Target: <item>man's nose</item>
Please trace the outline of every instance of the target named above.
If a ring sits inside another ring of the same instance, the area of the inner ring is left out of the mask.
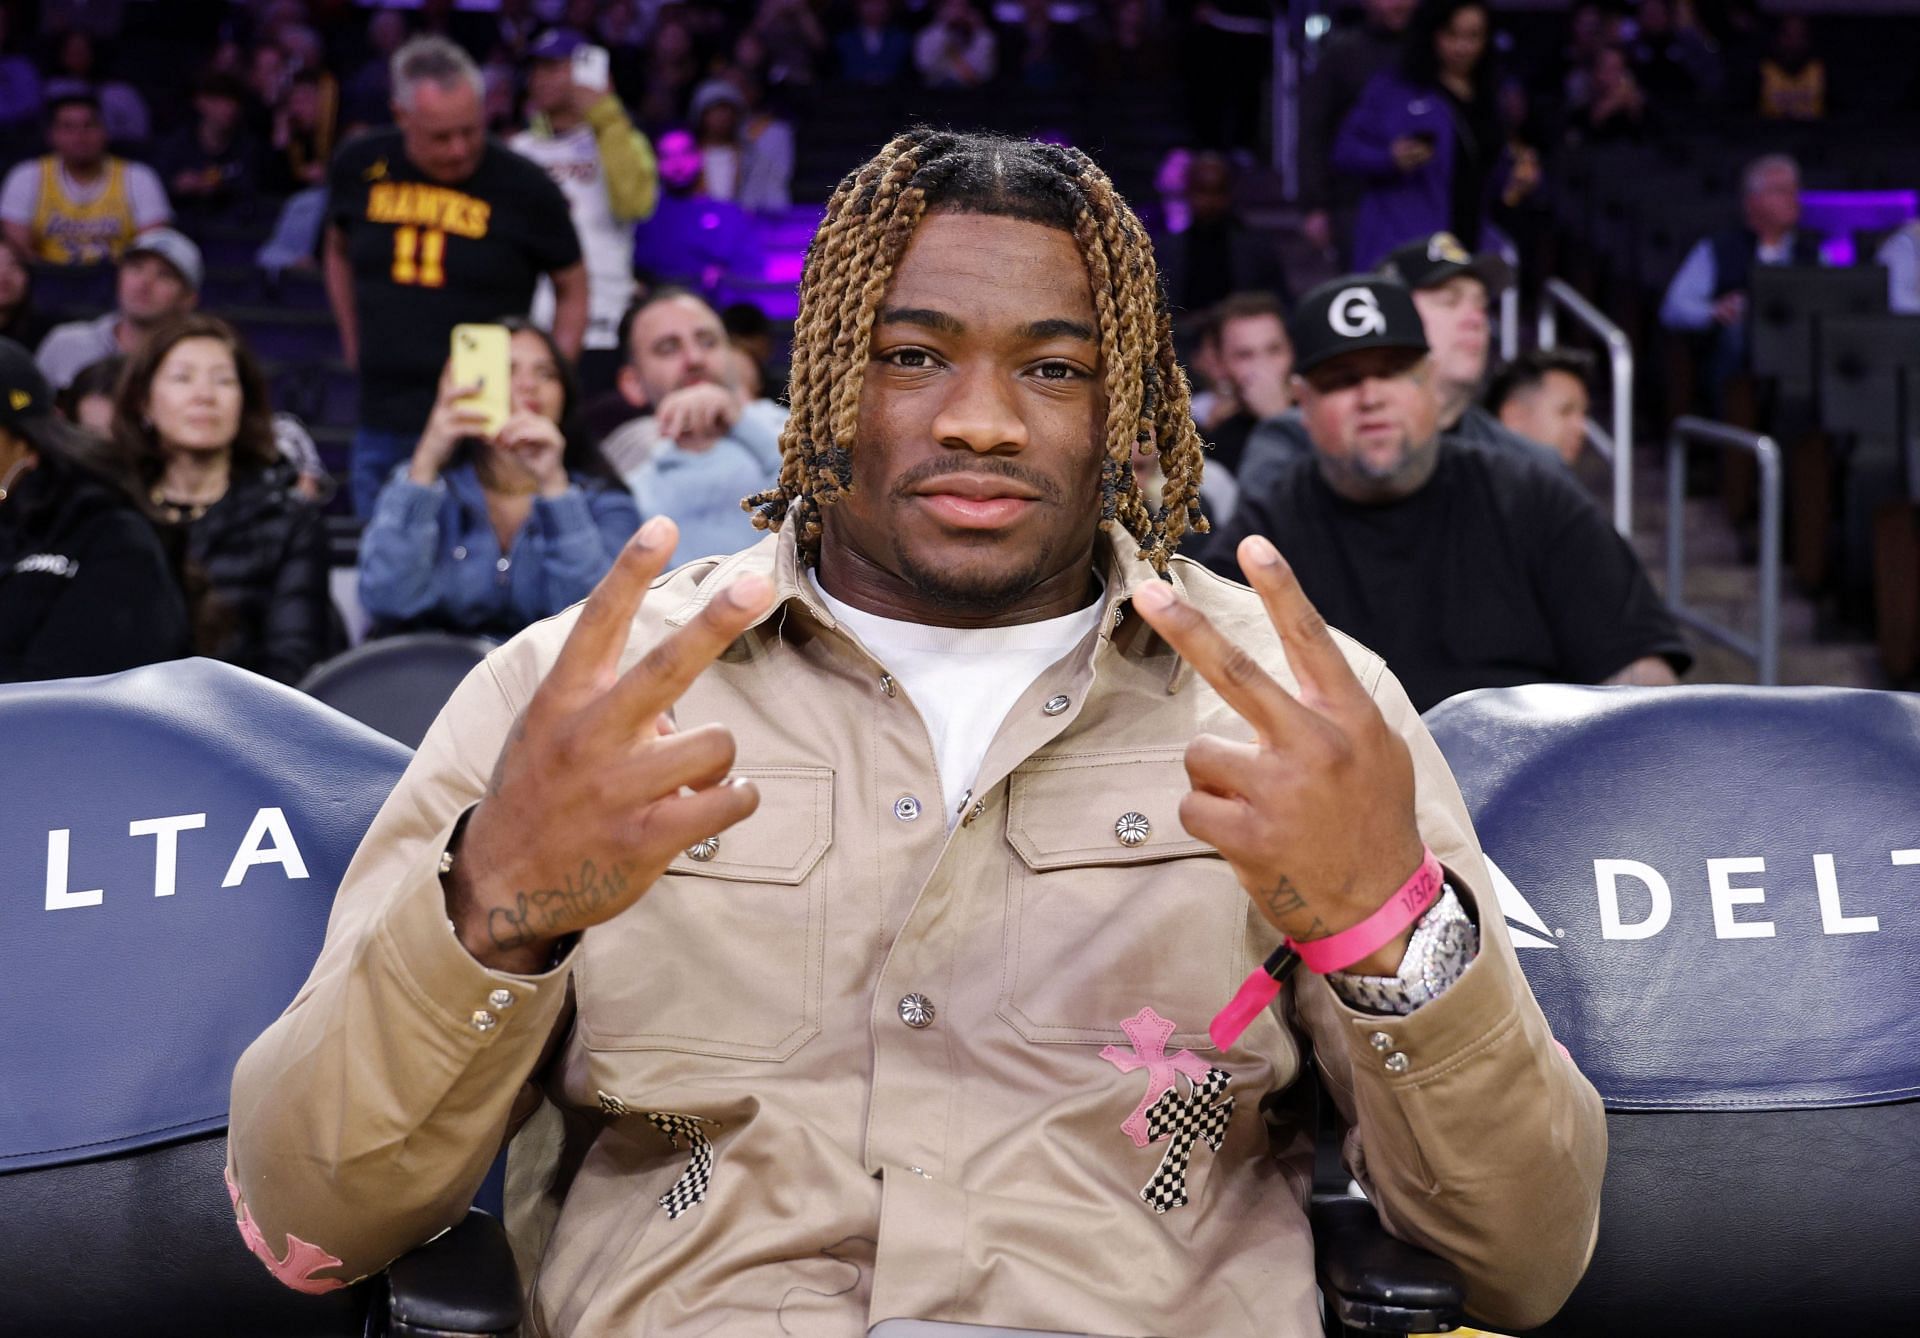
[[[996,369],[967,370],[955,367],[944,398],[932,424],[933,437],[943,445],[963,447],[979,453],[1024,449],[1029,442],[1026,426],[1013,401],[1013,388]]]

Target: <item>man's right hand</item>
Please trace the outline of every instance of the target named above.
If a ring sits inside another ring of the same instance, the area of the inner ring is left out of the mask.
[[[1403,135],[1393,140],[1389,147],[1390,155],[1397,169],[1404,174],[1410,174],[1425,166],[1434,156],[1435,150],[1434,145],[1426,139]]]
[[[684,627],[664,638],[623,674],[617,667],[645,593],[670,560],[678,535],[671,520],[656,516],[628,543],[585,604],[552,669],[521,714],[499,758],[488,790],[466,824],[446,886],[448,912],[462,945],[484,966],[523,975],[546,970],[554,940],[611,919],[639,900],[684,849],[746,818],[759,804],[754,786],[727,779],[736,753],[732,734],[718,723],[675,732],[666,715],[680,695],[771,604],[772,588],[758,575],[737,578]]]
[[[1713,319],[1722,326],[1731,326],[1739,324],[1744,318],[1746,310],[1746,295],[1742,292],[1728,292],[1713,303]]]
[[[654,414],[661,435],[685,450],[704,450],[734,428],[744,410],[744,404],[738,392],[720,383],[702,382],[675,390],[662,398]]]

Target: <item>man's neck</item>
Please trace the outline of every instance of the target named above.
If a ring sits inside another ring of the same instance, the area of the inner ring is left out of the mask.
[[[60,168],[70,180],[78,185],[86,185],[98,180],[103,176],[106,170],[106,158],[102,157],[86,163],[65,159],[60,160]]]
[[[584,115],[570,106],[566,106],[546,113],[545,118],[550,132],[555,136],[562,136],[570,133],[585,122]]]
[[[983,628],[1027,624],[1070,615],[1084,609],[1098,594],[1100,586],[1090,550],[1085,558],[1035,582],[1022,592],[970,607],[925,593],[907,579],[846,545],[835,543],[830,534],[824,535],[814,573],[821,587],[836,599],[863,612],[891,620],[954,628]]]
[[[1781,229],[1755,230],[1760,247],[1770,249],[1782,245],[1792,234],[1792,228]]]
[[[1444,382],[1439,388],[1440,398],[1437,422],[1440,432],[1452,431],[1457,427],[1474,400],[1474,387]]]

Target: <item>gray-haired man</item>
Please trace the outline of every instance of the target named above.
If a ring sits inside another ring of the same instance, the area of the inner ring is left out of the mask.
[[[587,282],[566,199],[544,171],[485,134],[480,73],[462,50],[443,39],[423,37],[401,46],[391,61],[395,128],[360,137],[341,148],[331,168],[325,275],[345,357],[360,373],[361,400],[351,468],[355,511],[365,516],[394,465],[408,458],[433,404],[453,325],[527,313],[539,277],[550,277],[557,298],[552,333],[568,356],[578,356],[587,314]]]

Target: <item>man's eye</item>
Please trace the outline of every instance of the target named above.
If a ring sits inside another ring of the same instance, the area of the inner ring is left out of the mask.
[[[913,348],[895,349],[883,356],[883,361],[903,369],[924,369],[933,366],[931,357],[925,350]]]
[[[1048,362],[1040,365],[1036,370],[1042,380],[1065,381],[1075,379],[1082,375],[1079,369],[1071,364],[1063,362]]]

